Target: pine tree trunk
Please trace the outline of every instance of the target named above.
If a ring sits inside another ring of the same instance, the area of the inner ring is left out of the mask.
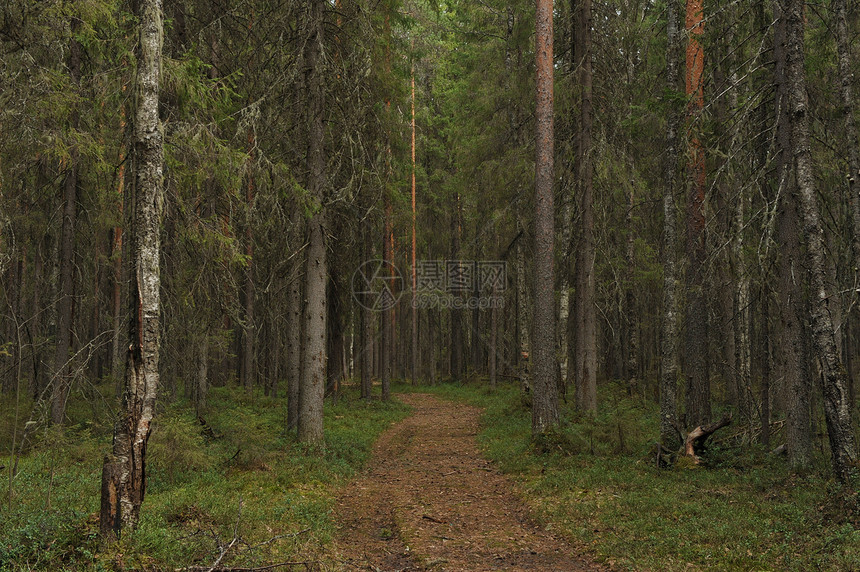
[[[804,2],[800,0],[780,0],[783,16],[786,20],[786,70],[791,139],[799,198],[799,209],[804,235],[811,286],[811,319],[813,344],[821,365],[825,415],[828,431],[834,473],[840,481],[846,482],[856,461],[856,449],[849,404],[847,375],[841,362],[831,315],[831,298],[826,287],[826,250],[816,191],[809,137],[809,124],[804,65]]]
[[[534,239],[534,300],[532,342],[532,436],[538,437],[556,428],[559,422],[557,375],[555,352],[554,244],[553,169],[554,154],[553,129],[553,0],[537,0],[536,21],[536,67],[537,71],[536,90],[536,144]]]
[[[576,50],[574,57],[579,63],[579,82],[581,91],[579,127],[576,168],[580,202],[581,232],[576,264],[576,281],[574,305],[575,324],[574,339],[574,358],[577,408],[581,411],[597,412],[597,387],[596,380],[597,368],[595,286],[594,266],[595,262],[593,196],[592,139],[592,92],[591,31],[592,21],[591,0],[580,0],[577,18]]]
[[[676,247],[677,237],[676,223],[675,184],[678,159],[678,128],[681,115],[672,106],[667,121],[665,164],[663,168],[663,212],[664,216],[663,273],[664,277],[661,352],[661,368],[659,386],[660,418],[660,435],[663,446],[670,450],[676,450],[680,443],[676,427],[678,423],[677,400],[678,354],[678,304],[676,287],[677,277]],[[678,35],[677,4],[675,0],[669,0],[667,7],[667,92],[674,93],[677,89],[679,67],[677,49]]]
[[[706,248],[705,231],[705,150],[699,138],[702,111],[704,103],[704,47],[699,40],[704,32],[703,8],[702,0],[687,0],[686,11],[686,29],[689,37],[686,54],[686,94],[690,98],[688,109],[689,160],[688,164],[689,192],[687,205],[686,256],[688,264],[686,276],[685,349],[685,376],[687,380],[686,405],[686,422],[689,427],[696,427],[709,422],[711,416],[708,347],[708,312],[704,288]]]
[[[105,459],[102,490],[115,493],[102,496],[101,529],[103,536],[109,536],[136,527],[146,488],[146,448],[150,432],[159,380],[160,286],[160,227],[163,210],[163,139],[158,109],[163,33],[161,0],[140,0],[139,7],[140,38],[137,69],[136,96],[137,107],[134,120],[134,147],[135,183],[131,211],[128,218],[131,238],[128,261],[130,320],[124,396],[122,409],[115,427],[112,456]]]

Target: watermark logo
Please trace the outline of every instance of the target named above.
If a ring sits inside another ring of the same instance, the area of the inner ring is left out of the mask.
[[[507,270],[506,261],[440,260],[419,260],[415,266],[415,290],[411,304],[417,308],[464,309],[480,309],[499,308],[504,306],[504,293],[507,288]],[[401,274],[392,263],[379,260],[364,262],[353,275],[353,297],[361,306],[374,311],[384,311],[394,306],[403,293],[404,281]]]
[[[363,263],[355,271],[352,278],[352,293],[354,298],[360,306],[373,311],[385,311],[395,306],[403,291],[403,277],[395,265],[385,260],[371,260]]]

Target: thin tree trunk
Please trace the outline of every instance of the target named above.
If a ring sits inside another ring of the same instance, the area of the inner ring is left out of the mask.
[[[199,417],[207,408],[208,380],[209,342],[209,335],[208,330],[204,330],[198,345],[197,365],[195,378],[194,397],[195,410]]]
[[[854,115],[853,85],[854,75],[852,71],[851,43],[848,26],[847,7],[847,0],[833,0],[832,7],[836,21],[835,29],[838,60],[839,93],[845,133],[844,134],[847,143],[844,148],[847,154],[848,170],[848,193],[851,209],[853,226],[852,243],[852,252],[854,259],[854,268],[860,267],[860,186],[857,181],[860,176],[860,140],[858,136]]]
[[[360,309],[361,323],[361,395],[362,399],[370,400],[372,391],[372,366],[374,342],[374,336],[372,315],[371,308],[372,301],[369,293],[365,293]],[[371,234],[365,226],[363,229],[363,262],[369,261],[371,256]]]
[[[661,353],[661,368],[659,388],[661,444],[670,450],[675,450],[680,443],[676,427],[678,423],[677,402],[678,355],[678,304],[676,288],[677,276],[676,248],[677,236],[676,223],[675,184],[678,159],[678,129],[681,114],[673,107],[669,111],[667,122],[665,163],[663,174],[663,208],[664,220],[663,269],[664,275]],[[674,93],[677,89],[679,69],[677,48],[678,36],[677,5],[676,0],[669,0],[667,7],[667,93]]]
[[[53,382],[51,409],[51,423],[58,425],[63,424],[66,404],[71,382],[69,362],[72,337],[75,287],[74,259],[75,253],[75,232],[77,209],[77,192],[79,161],[78,149],[73,146],[71,150],[63,187],[63,208],[60,253],[59,298],[57,302],[57,327],[56,346],[52,372]],[[71,25],[73,36],[70,41],[68,65],[70,76],[74,85],[79,84],[81,73],[81,48],[74,35],[80,24],[79,20],[73,19]],[[77,111],[71,111],[70,122],[73,129],[77,127],[79,120]]]
[[[532,435],[537,438],[556,428],[559,422],[557,375],[555,352],[554,244],[553,171],[554,149],[553,120],[553,0],[537,0],[536,11],[536,155],[535,178],[534,253],[534,301],[532,343]]]
[[[416,226],[417,222],[416,199],[416,131],[415,108],[415,79],[413,70],[411,80],[411,114],[412,118],[411,149],[412,171],[411,175],[412,191],[411,195],[412,217],[412,247],[411,252],[412,266],[412,290],[413,294],[412,315],[412,333],[411,372],[412,385],[417,385],[419,356],[418,351],[418,312],[414,297],[417,290],[417,270],[416,261],[417,245]]]
[[[139,0],[140,37],[137,69],[136,96],[137,107],[134,122],[135,188],[130,217],[131,243],[129,250],[129,300],[130,306],[129,345],[126,367],[126,385],[121,413],[115,427],[112,456],[105,459],[102,490],[115,493],[102,496],[101,517],[102,536],[109,536],[136,527],[146,488],[146,448],[150,432],[159,380],[160,282],[160,226],[163,210],[163,137],[158,111],[159,88],[163,32],[161,0]]]
[[[770,396],[771,374],[772,370],[771,363],[770,316],[770,291],[768,285],[763,285],[761,289],[761,313],[762,317],[760,346],[761,358],[761,385],[760,390],[761,412],[761,427],[760,442],[767,451],[770,446],[770,428],[771,406]]]
[[[242,340],[240,370],[240,383],[249,395],[252,391],[255,379],[255,342],[256,335],[255,312],[254,256],[253,210],[255,183],[253,176],[249,175],[246,185],[246,204],[247,214],[245,222],[245,247],[246,265],[244,269],[243,302],[244,323],[242,325]],[[256,144],[253,132],[249,131],[248,138],[249,154],[250,160],[253,160],[253,149]]]
[[[296,430],[298,426],[299,404],[299,390],[301,377],[302,303],[302,274],[298,271],[289,286],[287,306],[287,430]],[[303,258],[298,256],[295,265],[298,270],[303,267]],[[301,219],[301,213],[297,213],[296,219]],[[301,222],[296,222],[298,226],[302,227]]]
[[[450,374],[453,381],[462,381],[463,370],[465,365],[464,352],[464,339],[462,310],[458,308],[450,308],[451,327]],[[452,215],[451,244],[451,262],[458,262],[460,255],[460,234],[461,234],[459,197],[455,195]]]
[[[591,35],[592,19],[591,0],[580,0],[577,18],[575,59],[578,63],[580,89],[581,89],[576,171],[580,202],[581,230],[579,245],[577,249],[575,298],[574,303],[575,328],[574,333],[574,352],[576,395],[576,403],[579,410],[594,413],[597,409],[597,391],[596,378],[597,370],[595,283],[594,268],[595,260],[593,194],[593,170],[591,157],[592,135],[592,48]]]
[[[827,291],[826,254],[823,231],[817,199],[808,131],[808,107],[804,66],[804,4],[802,0],[781,0],[783,18],[787,18],[786,25],[787,63],[786,68],[792,148],[799,196],[799,210],[803,227],[811,285],[811,321],[814,347],[821,364],[825,415],[829,435],[833,469],[837,478],[844,483],[848,480],[856,459],[856,449],[849,404],[847,376],[840,359],[830,308],[831,298]]]

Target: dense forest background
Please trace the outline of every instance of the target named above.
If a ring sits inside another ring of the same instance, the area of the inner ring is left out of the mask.
[[[205,431],[231,402],[268,411],[290,441],[333,447],[323,430],[323,399],[359,397],[388,399],[392,382],[513,385],[523,408],[542,401],[550,378],[567,420],[591,422],[625,400],[651,419],[647,440],[673,453],[691,431],[730,414],[732,445],[778,458],[789,470],[850,483],[857,471],[858,281],[860,262],[860,164],[854,102],[858,13],[854,2],[737,1],[571,1],[551,5],[553,24],[553,283],[549,295],[533,281],[543,261],[535,247],[536,68],[535,7],[532,2],[183,0],[164,4],[158,111],[164,156],[160,227],[159,412],[198,420]],[[9,479],[7,510],[13,511],[19,459],[84,431],[102,442],[87,454],[98,464],[127,386],[128,323],[134,321],[128,286],[140,278],[128,261],[137,165],[134,119],[139,103],[141,0],[5,1],[0,11],[0,442]],[[481,262],[503,263],[502,279],[433,290],[433,303],[413,307],[419,275],[451,264],[477,273]],[[533,307],[551,299],[555,343],[534,345]],[[362,283],[367,261],[378,261],[373,281]],[[470,298],[502,301],[470,308]]]

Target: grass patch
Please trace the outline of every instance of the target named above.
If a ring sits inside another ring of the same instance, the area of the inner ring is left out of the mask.
[[[486,456],[515,478],[527,502],[548,527],[559,530],[600,559],[621,569],[648,570],[860,570],[860,513],[856,494],[847,494],[821,475],[827,473],[825,459],[819,459],[820,470],[802,477],[790,475],[781,459],[769,457],[753,448],[714,447],[707,453],[705,469],[655,469],[649,450],[658,435],[658,413],[653,404],[627,398],[620,387],[601,387],[601,413],[593,418],[578,417],[569,406],[563,407],[563,428],[539,452],[530,442],[531,422],[529,410],[522,405],[517,386],[504,385],[491,392],[487,386],[475,383],[463,386],[448,384],[418,389],[485,408],[479,442]],[[413,391],[412,387],[404,386],[399,391]]]
[[[148,449],[148,487],[138,528],[114,546],[104,550],[97,535],[101,460],[109,448],[110,436],[107,422],[96,430],[85,424],[40,432],[36,443],[20,462],[10,509],[7,499],[8,474],[4,469],[0,489],[4,493],[0,510],[0,570],[171,570],[191,565],[210,566],[235,534],[242,538],[220,565],[255,567],[284,561],[321,559],[335,532],[329,515],[339,487],[366,463],[378,433],[408,414],[408,407],[399,403],[363,402],[349,389],[334,407],[327,401],[325,411],[326,448],[310,451],[285,430],[285,401],[256,396],[249,397],[236,388],[218,388],[210,393],[208,413],[203,415],[213,434],[206,432],[185,404],[166,405],[158,413]],[[0,457],[0,466],[9,464],[8,457]]]

